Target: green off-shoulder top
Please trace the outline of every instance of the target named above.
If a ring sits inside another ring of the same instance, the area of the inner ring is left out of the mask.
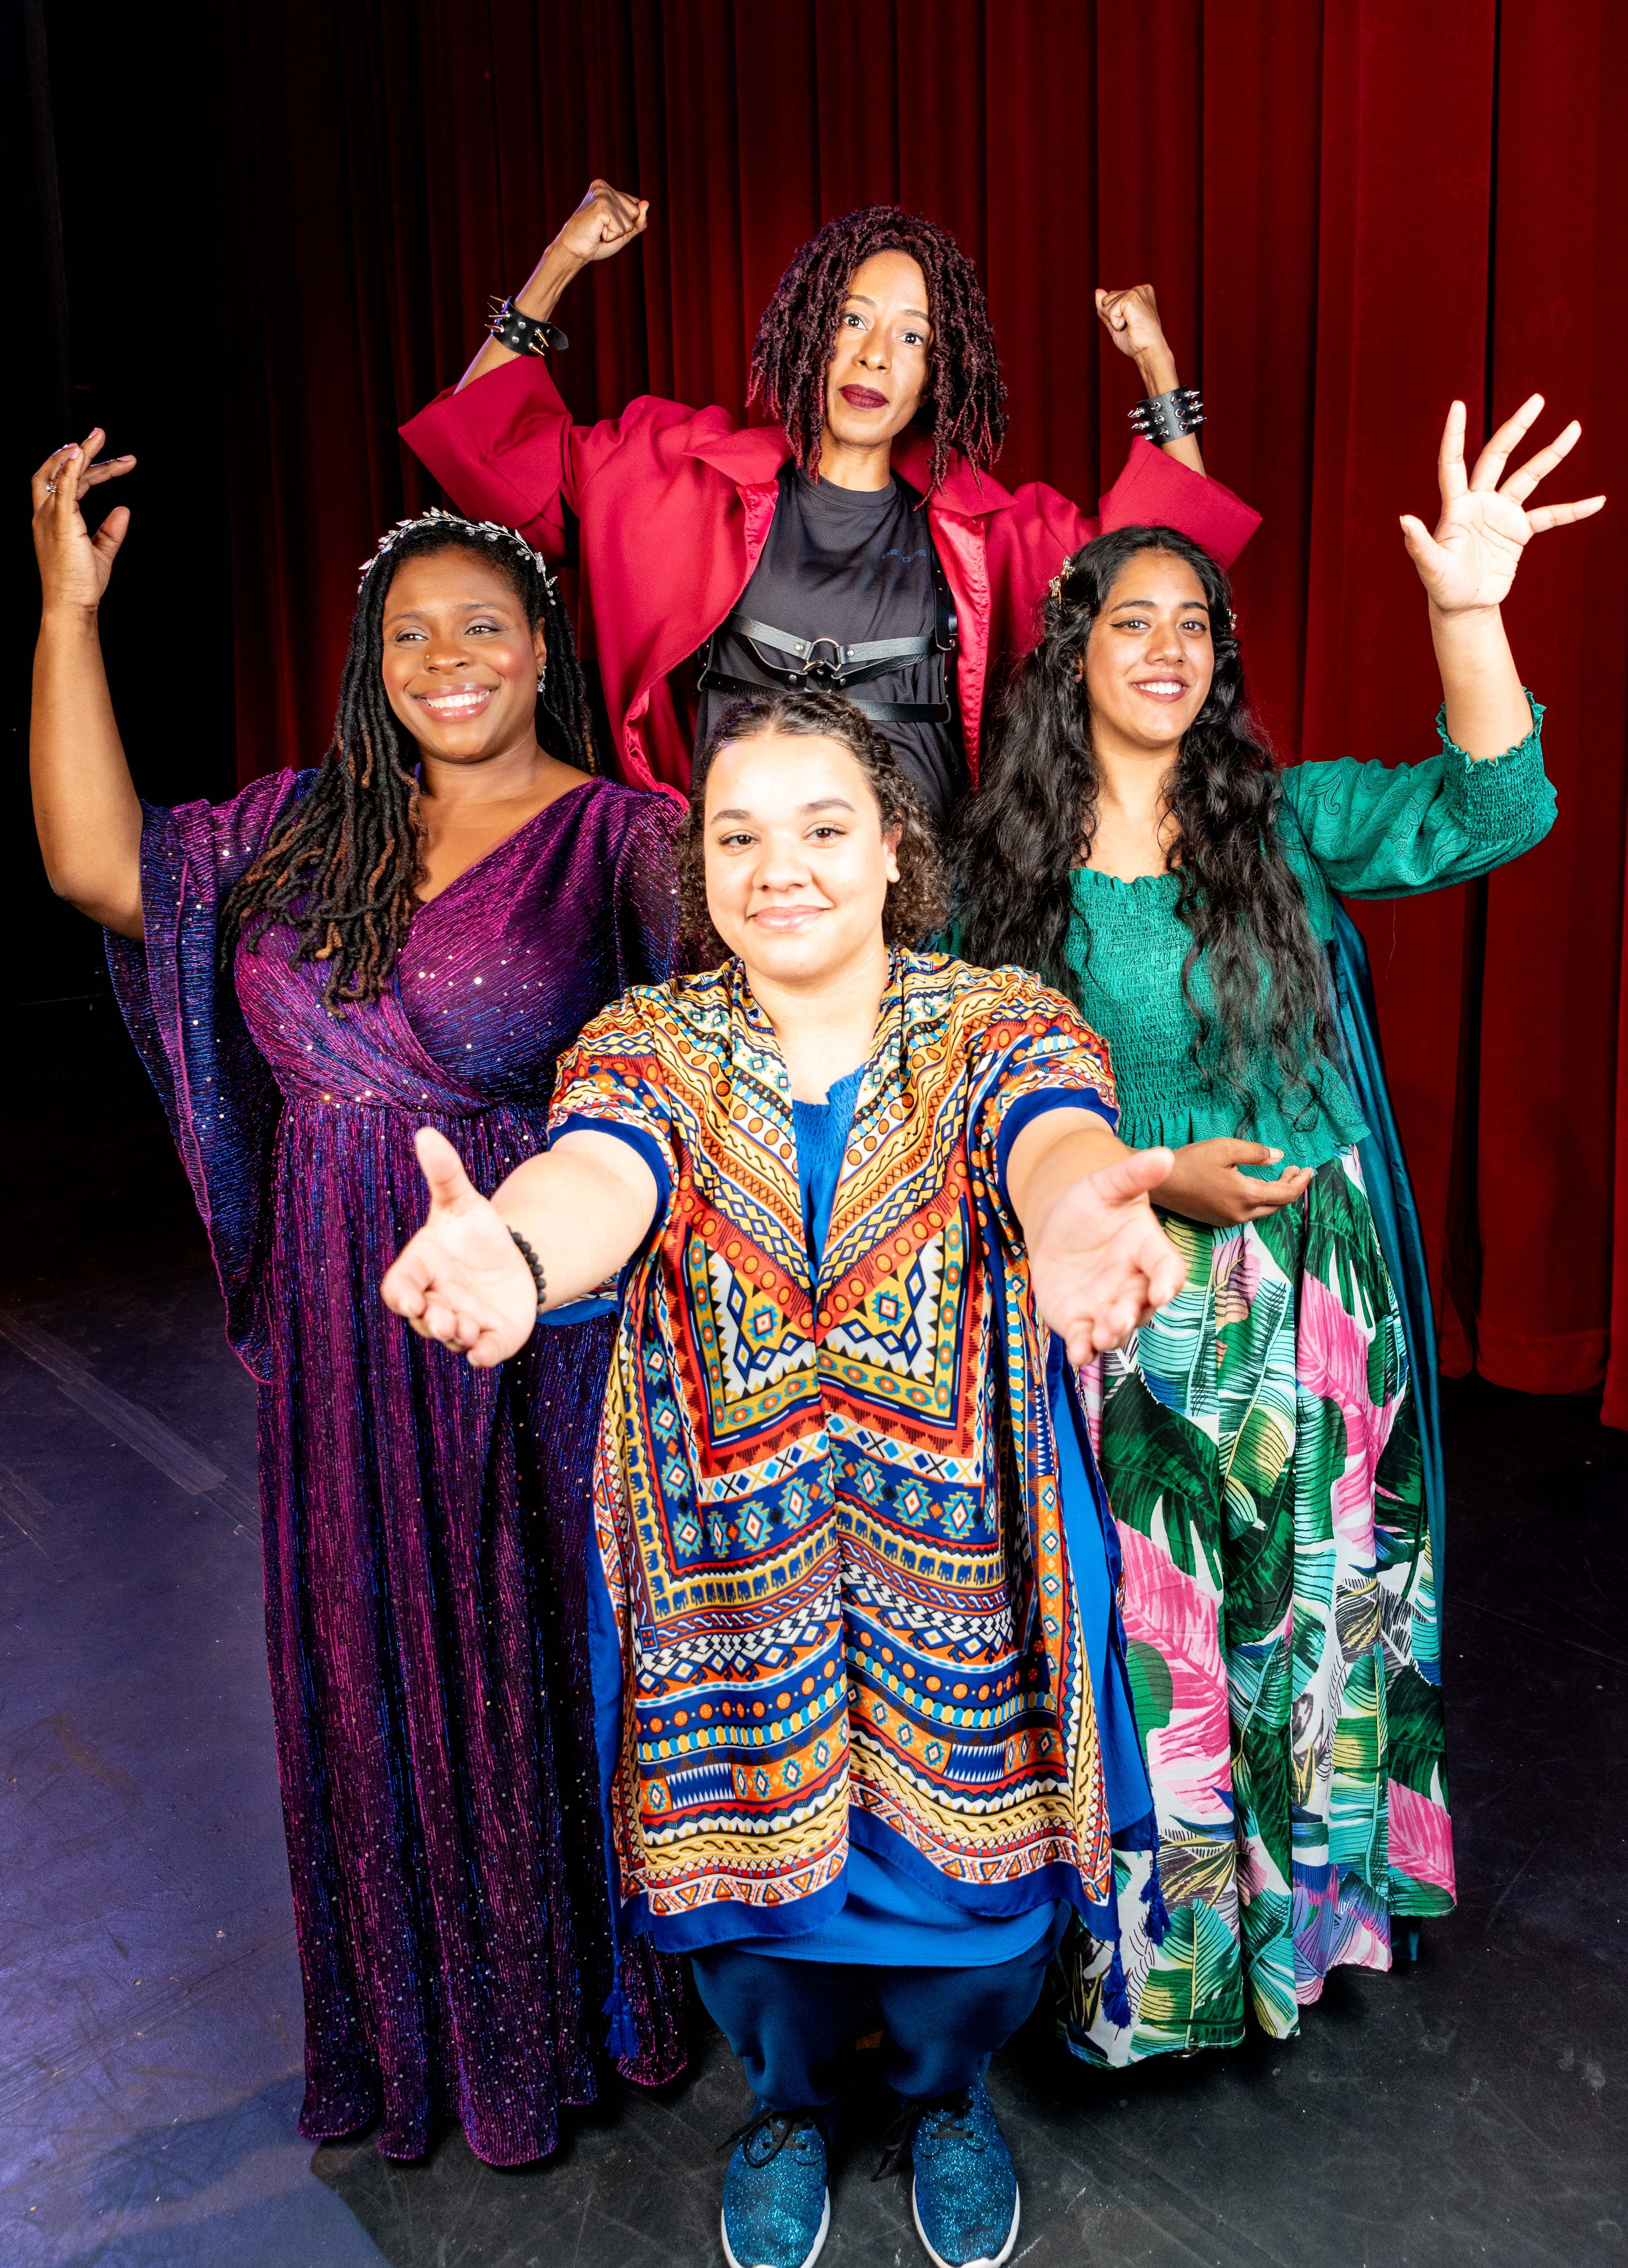
[[[1343,1077],[1306,1036],[1308,1088],[1284,1093],[1271,1054],[1258,1057],[1242,1094],[1220,1073],[1221,1050],[1212,1043],[1202,1065],[1191,1051],[1196,1023],[1182,991],[1182,969],[1192,937],[1177,914],[1178,877],[1161,873],[1128,881],[1084,866],[1074,873],[1068,960],[1086,1019],[1108,1042],[1118,1094],[1121,1138],[1134,1147],[1182,1145],[1229,1135],[1282,1148],[1285,1165],[1320,1166],[1368,1132]],[[1541,756],[1542,706],[1531,701],[1532,728],[1526,739],[1498,759],[1473,761],[1448,738],[1440,714],[1440,755],[1395,768],[1349,758],[1285,769],[1276,823],[1279,843],[1304,894],[1313,934],[1323,945],[1332,938],[1334,895],[1376,900],[1425,893],[1486,873],[1539,843],[1552,825],[1557,801]],[[1194,972],[1194,993],[1208,1005],[1203,962]]]

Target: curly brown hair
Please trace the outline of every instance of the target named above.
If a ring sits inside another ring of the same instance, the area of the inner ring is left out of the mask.
[[[735,702],[720,716],[695,764],[690,784],[688,821],[679,840],[677,855],[684,936],[704,959],[727,960],[732,953],[711,924],[706,897],[704,815],[706,783],[715,758],[725,745],[774,733],[834,739],[853,755],[879,806],[883,830],[899,828],[895,853],[900,880],[888,885],[882,917],[884,941],[890,946],[915,947],[947,924],[947,871],[932,821],[888,742],[855,703],[839,694],[821,691],[767,691]]]
[[[761,319],[751,357],[748,396],[783,423],[800,469],[808,474],[817,466],[826,413],[826,371],[833,350],[841,309],[857,268],[876,253],[898,250],[917,261],[926,282],[932,338],[927,387],[921,413],[932,437],[930,487],[939,487],[957,451],[977,470],[988,469],[998,453],[1006,429],[1006,394],[983,287],[970,260],[947,232],[924,217],[890,204],[860,209],[829,221],[792,257]]]

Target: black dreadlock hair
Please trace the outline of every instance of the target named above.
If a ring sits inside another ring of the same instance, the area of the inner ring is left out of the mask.
[[[1208,1086],[1222,1082],[1241,1098],[1249,1092],[1248,1065],[1264,1046],[1279,1071],[1281,1103],[1290,1115],[1316,1096],[1318,1071],[1307,1066],[1308,1034],[1314,1065],[1334,1044],[1323,962],[1274,823],[1282,790],[1271,755],[1248,703],[1227,577],[1212,558],[1189,538],[1167,526],[1127,526],[1101,536],[1067,560],[1045,604],[1042,639],[1005,688],[978,794],[963,804],[955,850],[957,946],[963,958],[986,966],[1018,962],[1083,1004],[1066,948],[1072,909],[1070,873],[1089,855],[1100,794],[1082,667],[1094,626],[1123,568],[1141,552],[1166,552],[1192,567],[1204,591],[1215,667],[1208,696],[1183,738],[1164,794],[1179,828],[1167,862],[1181,880],[1177,910],[1193,939],[1183,961],[1182,987],[1196,1025],[1190,1052]],[[1203,959],[1213,1013],[1194,992],[1193,974]]]
[[[352,619],[332,743],[309,791],[294,805],[268,845],[227,893],[220,922],[222,963],[226,968],[240,936],[254,950],[267,928],[286,921],[297,932],[292,961],[328,961],[327,1005],[374,1002],[387,986],[411,919],[421,865],[414,743],[390,706],[382,679],[384,610],[394,578],[404,561],[455,549],[468,550],[496,569],[515,591],[529,628],[543,625],[548,650],[545,685],[536,702],[538,737],[549,754],[586,773],[595,771],[588,696],[557,582],[536,563],[524,540],[508,530],[435,511],[388,537],[364,572]]]
[[[783,422],[800,470],[809,473],[817,467],[826,407],[826,371],[833,351],[840,311],[856,269],[873,254],[895,249],[915,258],[925,277],[933,340],[923,414],[931,417],[931,488],[939,486],[957,450],[977,470],[988,469],[998,453],[1006,428],[1006,392],[983,290],[970,261],[948,232],[924,217],[888,204],[860,209],[829,221],[792,257],[761,319],[752,352],[748,397]]]

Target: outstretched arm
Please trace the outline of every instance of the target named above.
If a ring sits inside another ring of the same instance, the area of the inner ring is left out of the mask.
[[[138,939],[144,933],[140,873],[142,814],[115,719],[99,644],[99,608],[130,519],[128,507],[112,509],[92,538],[79,507],[90,490],[135,468],[131,455],[98,465],[92,460],[105,436],[98,427],[83,442],[55,452],[33,476],[33,532],[42,590],[42,615],[33,666],[30,767],[35,822],[48,878],[55,893],[118,935]]]
[[[1118,1343],[1181,1291],[1187,1267],[1155,1219],[1146,1193],[1167,1179],[1175,1160],[1169,1149],[1130,1153],[1094,1112],[1061,1106],[1031,1119],[1013,1144],[1006,1173],[1006,1190],[1028,1247],[1035,1300],[1043,1321],[1064,1339],[1071,1363],[1078,1366]]]
[[[586,265],[613,256],[646,228],[649,203],[596,179],[574,212],[549,247],[514,303],[519,311],[539,321],[547,320],[569,282]],[[514,351],[490,336],[459,382],[459,391],[474,379],[516,358]]]
[[[1145,396],[1153,397],[1175,388],[1180,384],[1175,360],[1161,327],[1153,286],[1144,284],[1111,292],[1099,287],[1095,294],[1096,311],[1118,350],[1135,361]],[[1188,434],[1163,445],[1167,453],[1204,476],[1204,468],[1197,434]]]
[[[622,1268],[637,1248],[654,1218],[658,1192],[655,1176],[637,1151],[614,1136],[578,1130],[563,1134],[549,1152],[525,1161],[488,1201],[474,1189],[452,1144],[433,1129],[423,1128],[415,1139],[431,1199],[427,1221],[394,1262],[380,1285],[384,1302],[421,1336],[439,1340],[481,1368],[490,1368],[518,1351],[529,1336],[541,1307],[556,1308],[585,1297]],[[544,1272],[547,1292],[540,1307],[535,1282],[510,1231],[529,1242]]]
[[[1468,476],[1464,466],[1465,405],[1456,401],[1450,407],[1439,455],[1440,517],[1433,534],[1411,514],[1401,518],[1404,541],[1429,596],[1431,628],[1443,688],[1448,732],[1455,743],[1474,759],[1496,758],[1524,741],[1532,727],[1530,714],[1503,625],[1499,606],[1512,586],[1525,546],[1534,534],[1594,515],[1604,505],[1605,497],[1523,509],[1537,483],[1566,457],[1581,434],[1574,420],[1549,445],[1504,479],[1506,462],[1544,404],[1535,394],[1492,434]]]

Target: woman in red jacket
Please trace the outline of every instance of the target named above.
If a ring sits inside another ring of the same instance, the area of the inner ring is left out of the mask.
[[[575,425],[541,355],[565,340],[549,320],[564,286],[586,264],[616,254],[646,227],[648,204],[596,180],[515,300],[506,302],[466,376],[402,429],[409,444],[464,512],[519,527],[541,552],[559,555],[568,506],[579,521],[584,649],[599,659],[622,776],[632,784],[685,789],[693,752],[727,700],[765,686],[837,688],[857,700],[889,740],[940,822],[977,770],[980,719],[993,664],[1035,644],[1045,587],[1067,557],[1101,529],[1138,523],[1173,525],[1230,564],[1259,518],[1202,469],[1197,395],[1180,387],[1150,287],[1096,297],[1100,314],[1147,387],[1128,463],[1093,519],[1043,483],[1006,491],[988,475],[1006,431],[1005,393],[982,284],[954,238],[926,218],[877,205],[831,220],[792,257],[761,321],[752,356],[750,393],[779,423],[740,429],[726,412],[640,396],[615,420]]]

